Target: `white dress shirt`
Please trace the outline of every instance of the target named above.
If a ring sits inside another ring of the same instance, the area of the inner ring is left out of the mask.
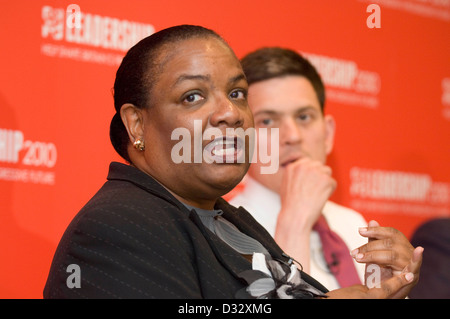
[[[280,196],[262,185],[247,175],[245,181],[245,185],[242,191],[229,201],[232,205],[237,207],[242,206],[274,237],[278,215],[281,208]],[[323,210],[323,214],[327,221],[331,230],[338,234],[346,244],[350,251],[367,243],[367,239],[359,235],[357,228],[367,226],[367,223],[360,213],[327,200]],[[329,271],[323,255],[321,242],[318,233],[312,230],[310,240],[310,275],[330,290],[341,288],[333,275]],[[357,271],[362,283],[364,282],[364,278],[365,264],[361,264],[354,261]]]

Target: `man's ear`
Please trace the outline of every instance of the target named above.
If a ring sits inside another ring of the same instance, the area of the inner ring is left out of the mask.
[[[132,144],[138,139],[142,139],[144,135],[144,124],[142,111],[134,105],[129,103],[127,103],[121,106],[120,115],[126,129],[128,133],[130,140]]]
[[[325,115],[324,117],[326,134],[325,143],[326,154],[328,155],[330,154],[332,150],[334,145],[334,141],[336,126],[334,118],[330,115]]]

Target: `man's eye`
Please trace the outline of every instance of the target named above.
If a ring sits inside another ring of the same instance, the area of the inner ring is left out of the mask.
[[[302,114],[298,116],[298,118],[299,120],[305,122],[303,121],[307,121],[311,119],[311,115],[307,114]]]
[[[263,119],[259,121],[261,125],[265,126],[269,126],[269,125],[273,124],[273,120],[269,118],[265,119]]]

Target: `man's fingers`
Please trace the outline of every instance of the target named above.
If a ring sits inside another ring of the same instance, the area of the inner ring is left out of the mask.
[[[371,220],[370,222],[369,220],[368,227],[378,227],[380,226],[378,222],[374,220]]]
[[[332,168],[329,166],[324,165],[323,168],[323,172],[331,176],[332,174]]]

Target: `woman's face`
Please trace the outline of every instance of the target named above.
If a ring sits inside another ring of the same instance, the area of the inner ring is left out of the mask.
[[[144,139],[145,143],[144,160],[139,168],[147,172],[167,188],[179,199],[190,205],[210,209],[215,200],[229,191],[240,181],[247,171],[249,164],[248,160],[243,161],[238,159],[242,154],[248,154],[248,142],[236,139],[233,130],[239,128],[245,130],[253,126],[253,118],[247,102],[247,92],[248,86],[239,62],[228,46],[219,40],[210,37],[205,39],[197,38],[182,41],[165,47],[160,54],[161,70],[151,90],[149,106],[143,113]],[[205,136],[205,133],[214,131],[215,135]]]

